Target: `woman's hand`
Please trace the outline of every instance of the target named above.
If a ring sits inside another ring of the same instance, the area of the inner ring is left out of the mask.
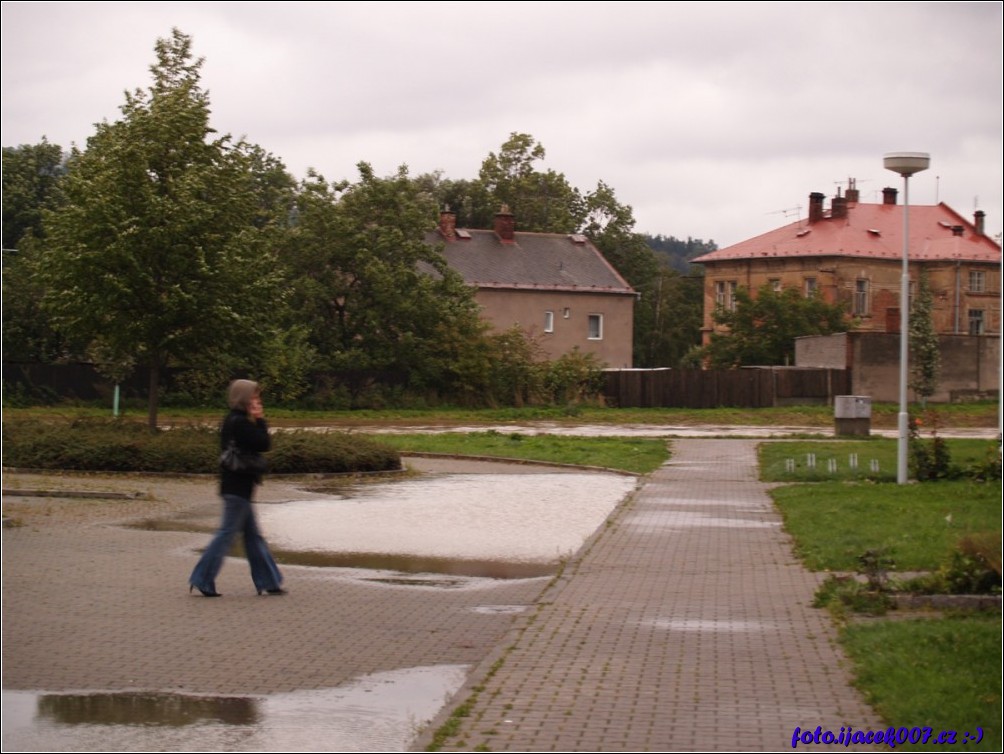
[[[248,413],[249,417],[254,420],[263,419],[264,417],[264,408],[260,396],[254,396],[249,402]]]

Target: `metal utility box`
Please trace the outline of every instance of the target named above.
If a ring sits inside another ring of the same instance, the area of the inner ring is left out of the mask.
[[[839,436],[845,435],[856,436],[866,436],[870,435],[871,413],[871,396],[835,396],[834,400],[835,418],[835,434]]]

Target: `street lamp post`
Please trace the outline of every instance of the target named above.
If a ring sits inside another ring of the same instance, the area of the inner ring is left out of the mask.
[[[902,271],[900,305],[900,352],[898,438],[897,467],[897,484],[906,484],[908,480],[907,461],[909,420],[907,394],[909,349],[908,345],[909,327],[909,178],[916,173],[926,170],[930,164],[930,154],[917,152],[895,152],[884,155],[884,167],[901,175],[904,180],[904,191]]]

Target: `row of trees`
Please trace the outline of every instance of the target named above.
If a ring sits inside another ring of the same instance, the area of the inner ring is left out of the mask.
[[[324,373],[340,374],[339,388],[356,404],[376,380],[465,402],[530,400],[552,386],[551,395],[568,395],[594,378],[598,363],[574,355],[549,370],[534,367],[538,351],[519,331],[488,335],[469,288],[424,239],[444,205],[456,211],[460,227],[488,227],[501,204],[510,205],[524,231],[586,234],[640,295],[635,315],[635,366],[672,366],[697,357],[717,364],[778,363],[781,332],[771,348],[751,348],[751,331],[765,337],[771,317],[792,325],[800,302],[740,291],[737,311],[715,314],[733,333],[698,351],[703,304],[702,279],[685,270],[688,259],[715,248],[713,243],[636,234],[633,213],[603,181],[586,193],[570,185],[563,174],[541,167],[546,150],[528,134],[515,133],[483,162],[476,179],[452,181],[437,173],[411,177],[405,166],[389,177],[377,177],[367,163],[359,163],[356,181],[331,182],[313,171],[297,182],[277,158],[252,144],[219,134],[211,127],[208,94],[200,88],[201,59],[193,58],[190,38],[176,30],[156,44],[151,86],[126,93],[120,120],[98,124],[86,147],[66,153],[49,142],[3,150],[3,296],[4,360],[49,362],[82,357],[93,361],[110,377],[119,381],[140,365],[149,371],[149,423],[156,424],[160,376],[165,366],[185,366],[187,390],[208,397],[235,372],[259,375],[280,399],[297,399]],[[839,311],[806,311],[801,325],[835,327]]]
[[[513,352],[512,333],[488,336],[470,290],[423,238],[445,204],[456,209],[461,226],[490,227],[493,213],[505,202],[518,213],[522,231],[586,232],[641,295],[635,339],[640,365],[674,362],[698,340],[700,288],[659,261],[634,228],[632,213],[603,182],[586,194],[571,186],[563,174],[537,168],[546,152],[530,135],[516,133],[485,160],[477,179],[456,181],[434,174],[411,177],[404,166],[393,176],[379,177],[363,162],[356,181],[330,182],[316,172],[297,182],[278,159],[252,144],[217,133],[211,126],[208,95],[200,86],[201,59],[193,58],[190,38],[176,30],[156,43],[151,86],[126,93],[119,120],[99,124],[83,149],[64,150],[47,142],[3,150],[4,360],[51,362],[81,357],[94,361],[111,379],[121,379],[140,366],[149,370],[150,424],[156,423],[160,376],[165,366],[184,365],[192,393],[207,393],[236,372],[260,374],[282,398],[297,398],[317,373],[338,372],[352,400],[376,379],[387,378],[416,391],[433,390],[454,398],[513,400],[520,388],[499,378]],[[535,347],[529,342],[514,350],[533,360]]]

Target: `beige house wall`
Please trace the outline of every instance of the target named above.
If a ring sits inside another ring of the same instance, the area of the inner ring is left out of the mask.
[[[856,318],[855,332],[898,332],[900,323],[899,307],[902,267],[900,260],[888,260],[830,256],[826,257],[803,257],[715,262],[705,267],[703,340],[706,344],[715,326],[712,316],[716,306],[718,283],[733,284],[754,291],[767,283],[807,291],[807,280],[813,279],[820,295],[829,303],[842,303]],[[934,299],[933,318],[936,332],[943,334],[970,334],[970,315],[982,311],[983,334],[999,334],[1001,330],[1001,268],[995,264],[966,262],[924,262],[911,264],[911,281],[916,288],[921,266],[926,271]],[[864,292],[858,291],[859,281],[864,284]]]
[[[634,295],[622,295],[481,288],[476,294],[476,299],[482,310],[482,318],[491,324],[493,331],[500,332],[517,325],[538,342],[546,359],[555,359],[577,347],[584,353],[593,353],[607,366],[613,368],[628,368],[632,366],[633,350],[632,336],[633,328]],[[589,331],[590,314],[602,317],[601,338],[591,338]],[[553,332],[545,332],[546,314],[549,310],[553,315]]]

